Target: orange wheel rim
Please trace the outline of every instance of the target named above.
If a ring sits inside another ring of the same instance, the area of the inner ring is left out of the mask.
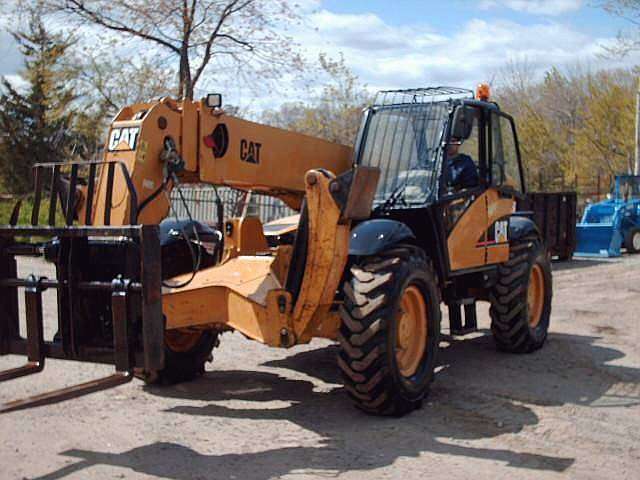
[[[400,373],[405,377],[409,377],[415,374],[421,362],[425,352],[427,343],[427,327],[428,321],[426,305],[423,295],[418,287],[412,285],[405,289],[401,297],[399,317],[397,321],[396,350],[396,358]]]
[[[545,284],[543,271],[540,265],[535,264],[532,269],[530,276],[527,298],[528,308],[528,321],[531,328],[537,327],[540,322],[544,305],[544,296]]]
[[[169,349],[175,352],[187,352],[196,346],[202,335],[202,331],[197,331],[185,329],[174,329],[165,331],[165,343]]]

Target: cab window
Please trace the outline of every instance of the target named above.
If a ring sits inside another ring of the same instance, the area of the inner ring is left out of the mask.
[[[481,110],[471,107],[465,107],[469,113],[467,123],[466,132],[462,135],[463,132],[457,133],[452,131],[450,141],[446,151],[447,161],[447,191],[451,193],[466,189],[477,187],[481,184],[481,175],[480,160],[482,157],[481,144],[482,146],[481,135]]]
[[[508,187],[518,191],[522,191],[521,177],[515,135],[511,120],[507,117],[492,112],[491,122],[492,138],[491,173],[492,184],[496,186]]]

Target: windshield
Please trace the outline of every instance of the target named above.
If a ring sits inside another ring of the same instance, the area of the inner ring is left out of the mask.
[[[449,102],[439,103],[413,104],[384,107],[372,112],[367,130],[362,140],[360,161],[361,165],[381,168],[381,174],[374,202],[378,204],[387,200],[393,195],[400,195],[403,204],[425,203],[435,189],[437,166],[440,155],[441,141],[449,114]]]

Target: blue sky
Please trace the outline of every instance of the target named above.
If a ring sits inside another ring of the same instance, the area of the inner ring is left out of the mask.
[[[633,66],[640,63],[640,56],[636,53],[622,59],[602,58],[605,46],[614,44],[618,31],[631,27],[625,20],[611,15],[595,5],[596,1],[578,0],[455,0],[450,1],[386,0],[305,0],[310,7],[308,17],[317,30],[312,34],[299,34],[297,40],[311,53],[322,49],[330,54],[343,53],[347,63],[372,89],[443,84],[471,87],[480,81],[497,80],[509,63],[527,63],[533,75],[541,75],[551,67],[572,68],[579,64],[583,68],[592,69]]]
[[[526,63],[532,75],[539,76],[552,67],[573,68],[578,64],[589,69],[635,66],[640,63],[640,56],[637,52],[623,59],[602,58],[603,46],[614,44],[618,30],[631,27],[622,19],[612,16],[594,5],[598,0],[455,0],[445,1],[409,0],[291,0],[299,5],[304,26],[291,27],[288,31],[308,59],[313,61],[320,52],[336,58],[342,54],[346,63],[371,90],[446,84],[470,88],[482,81],[498,81],[509,63]],[[296,97],[295,84],[290,83],[285,71],[279,82],[279,88],[257,93],[245,85],[239,85],[236,78],[225,79],[216,71],[211,85],[202,85],[203,91],[212,88],[224,92],[229,101],[242,107],[258,111]],[[20,67],[20,59],[10,37],[0,32],[0,74],[15,78]]]

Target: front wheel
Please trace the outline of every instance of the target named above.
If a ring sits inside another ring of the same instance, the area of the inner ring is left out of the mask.
[[[165,365],[163,369],[149,374],[143,379],[150,384],[173,384],[192,380],[204,373],[205,369],[205,363],[210,360],[212,349],[219,345],[218,332],[206,330],[188,329],[170,329],[165,332]]]
[[[544,245],[537,237],[512,243],[510,250],[510,257],[508,261],[498,266],[498,280],[490,295],[491,306],[490,310],[491,320],[491,328],[497,347],[502,350],[518,353],[527,353],[541,348],[546,339],[550,320],[552,293],[552,279],[550,262]]]
[[[338,337],[340,344],[338,363],[342,371],[346,389],[357,407],[370,414],[400,416],[420,407],[433,378],[440,333],[440,301],[436,276],[430,263],[421,250],[407,246],[392,249],[377,256],[364,258],[351,268],[343,288],[344,304],[340,310],[342,323]]]

